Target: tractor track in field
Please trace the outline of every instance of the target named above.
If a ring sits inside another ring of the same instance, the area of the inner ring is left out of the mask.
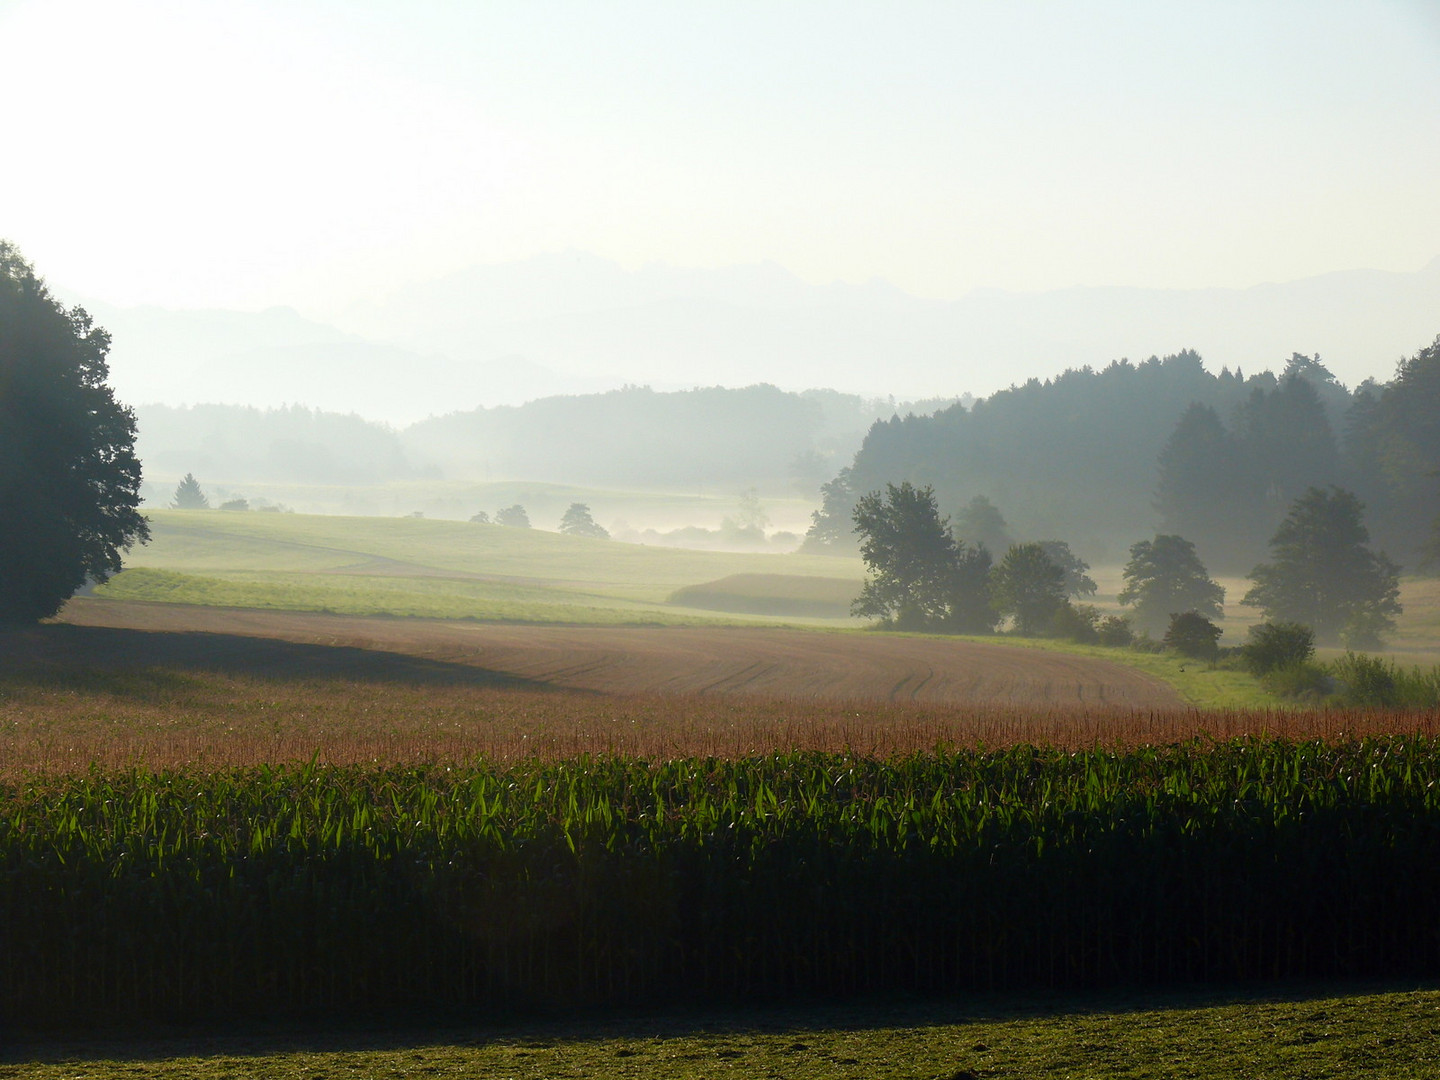
[[[834,700],[872,700],[1056,706],[1182,707],[1185,703],[1167,683],[1119,662],[1005,644],[895,635],[745,627],[686,628],[550,626],[475,623],[82,599],[68,605],[61,617],[65,623],[131,632],[115,640],[113,662],[162,666],[181,652],[189,665],[244,669],[263,676],[276,662],[273,648],[256,653],[247,643],[257,639],[336,648],[336,661],[326,664],[323,675],[374,678],[376,667],[408,671],[402,660],[425,661],[422,671],[442,670],[448,680],[501,680],[603,694],[710,694]]]

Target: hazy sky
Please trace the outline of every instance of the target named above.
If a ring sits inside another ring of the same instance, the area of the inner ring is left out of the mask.
[[[1434,0],[1004,3],[597,3],[290,0],[274,3],[0,0],[7,103],[0,176],[0,228],[52,282],[114,303],[246,307],[285,303],[322,316],[363,298],[470,265],[573,248],[636,266],[653,261],[700,267],[773,260],[813,282],[883,278],[922,296],[957,297],[980,285],[1027,291],[1077,285],[1242,286],[1354,267],[1414,271],[1440,253],[1440,4]]]

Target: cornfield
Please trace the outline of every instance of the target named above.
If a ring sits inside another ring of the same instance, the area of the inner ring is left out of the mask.
[[[0,788],[0,1006],[13,1023],[196,1019],[451,1005],[498,1009],[986,989],[1440,974],[1440,742],[1424,734],[1321,741],[1198,738],[1168,746],[1071,750],[1023,745],[878,757],[804,750],[738,759],[598,757],[407,765],[259,765],[215,771],[140,768],[12,779]]]

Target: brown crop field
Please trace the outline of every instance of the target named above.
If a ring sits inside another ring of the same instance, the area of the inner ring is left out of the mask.
[[[1161,686],[1152,698],[1112,693],[1107,671],[1144,681],[1143,674],[1081,657],[916,638],[750,630],[585,630],[590,628],[487,626],[98,602],[71,604],[68,622],[5,633],[0,638],[0,775],[120,768],[224,767],[311,759],[337,764],[564,758],[585,754],[730,758],[796,750],[843,751],[884,756],[966,746],[1006,747],[1020,742],[1075,748],[1174,743],[1203,733],[1221,739],[1250,733],[1299,738],[1406,732],[1437,733],[1436,714],[1349,710],[1199,710],[1175,704]],[[965,674],[963,664],[981,665],[993,655],[1009,665]],[[1050,686],[1018,690],[1047,670]],[[1106,687],[1087,698],[1075,687]],[[1061,678],[1071,679],[1068,693],[1055,692]]]
[[[904,701],[1044,707],[1066,704],[1149,708],[1181,706],[1182,700],[1165,682],[1128,666],[1099,659],[958,640],[776,628],[723,627],[707,628],[508,625],[447,620],[382,618],[81,599],[66,608],[65,621],[75,625],[166,632],[165,650],[181,647],[175,635],[189,635],[188,648],[201,660],[206,652],[235,647],[201,635],[260,637],[301,644],[342,647],[325,664],[332,674],[363,676],[376,665],[423,661],[453,666],[452,679],[476,678],[606,694],[719,694],[826,700]],[[128,663],[146,663],[144,635],[128,639],[139,652]]]

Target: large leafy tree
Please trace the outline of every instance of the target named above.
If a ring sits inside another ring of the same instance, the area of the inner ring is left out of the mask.
[[[117,403],[107,383],[109,337],[81,308],[68,309],[55,300],[14,246],[0,240],[0,621],[31,622],[53,615],[88,578],[101,581],[121,568],[121,553],[149,536],[145,518],[138,511],[141,464],[134,453],[135,423],[133,412]]]
[[[1012,545],[991,575],[991,591],[995,607],[1001,614],[1014,616],[1016,630],[1023,635],[1034,635],[1047,629],[1057,614],[1067,603],[1064,570],[1053,562],[1040,543]]]
[[[1402,610],[1398,597],[1399,568],[1385,555],[1368,549],[1369,534],[1363,522],[1364,507],[1355,495],[1339,487],[1309,489],[1296,500],[1270,542],[1272,562],[1258,566],[1248,576],[1255,584],[1240,602],[1263,609],[1268,620],[1293,622],[1312,627],[1321,643],[1342,639],[1353,647],[1375,647],[1382,634],[1394,628],[1393,616]]]
[[[1135,623],[1145,630],[1158,632],[1168,626],[1172,615],[1192,612],[1211,620],[1223,619],[1224,588],[1211,579],[1193,544],[1181,536],[1163,533],[1150,540],[1137,542],[1130,549],[1130,560],[1122,571],[1125,585],[1118,598],[1121,605],[1135,605]]]
[[[853,515],[856,532],[861,535],[860,553],[871,575],[852,607],[852,614],[863,617],[877,617],[900,629],[923,629],[938,626],[947,616],[946,596],[951,583],[956,547],[947,521],[940,516],[932,488],[887,484],[885,490],[869,492],[858,499]]]
[[[854,513],[855,530],[861,537],[861,554],[871,575],[851,609],[854,615],[877,618],[898,629],[985,633],[993,629],[997,618],[989,603],[988,580],[991,559],[984,547],[971,548],[955,540],[947,520],[940,515],[932,488],[903,483],[859,497]]]

